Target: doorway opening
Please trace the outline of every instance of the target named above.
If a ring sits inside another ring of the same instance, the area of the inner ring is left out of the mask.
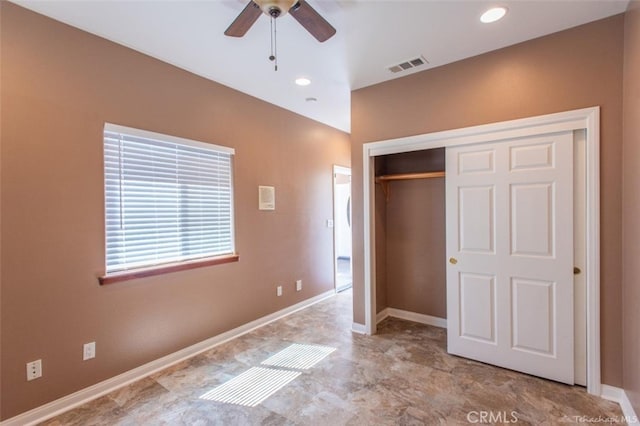
[[[351,288],[352,284],[352,239],[351,216],[351,169],[346,167],[338,166],[334,166],[333,172],[333,176],[334,238],[334,279],[336,292],[340,292]]]

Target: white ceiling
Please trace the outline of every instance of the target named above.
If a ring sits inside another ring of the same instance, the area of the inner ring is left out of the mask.
[[[448,63],[626,11],[628,0],[549,0],[543,1],[515,0],[439,0],[385,0],[307,0],[310,4],[337,29],[337,35],[324,43],[319,43],[288,14],[277,21],[277,37],[279,70],[274,71],[272,62],[267,59],[270,53],[269,19],[262,15],[243,39],[227,37],[222,34],[249,0],[157,0],[153,1],[97,0],[66,1],[52,0],[15,0],[22,6],[121,44],[271,103],[348,132],[350,128],[350,91]],[[481,24],[478,17],[488,8],[496,4],[508,6],[509,12],[505,18],[493,24]],[[389,66],[422,55],[430,62],[412,71],[394,74],[387,70]],[[313,81],[308,87],[295,86],[294,79],[304,75]],[[305,102],[306,97],[316,97],[318,102]]]

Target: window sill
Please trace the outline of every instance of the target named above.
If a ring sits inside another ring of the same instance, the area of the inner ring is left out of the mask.
[[[110,284],[134,279],[147,277],[203,267],[235,262],[239,260],[239,254],[227,255],[190,261],[155,266],[143,269],[139,269],[124,271],[98,277],[100,285]]]

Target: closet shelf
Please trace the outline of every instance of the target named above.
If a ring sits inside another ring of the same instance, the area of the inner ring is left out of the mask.
[[[444,177],[446,173],[443,171],[438,171],[434,172],[410,173],[401,174],[385,175],[379,176],[375,178],[375,182],[381,184],[383,192],[388,202],[390,194],[388,184],[390,181],[403,180],[424,179]]]

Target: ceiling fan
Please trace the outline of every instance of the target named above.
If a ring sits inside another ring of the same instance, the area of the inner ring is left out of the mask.
[[[312,35],[320,42],[324,42],[333,36],[336,32],[335,28],[330,25],[321,15],[304,0],[251,0],[227,29],[224,34],[228,36],[237,37],[243,37],[259,17],[262,12],[274,20],[289,13]]]

